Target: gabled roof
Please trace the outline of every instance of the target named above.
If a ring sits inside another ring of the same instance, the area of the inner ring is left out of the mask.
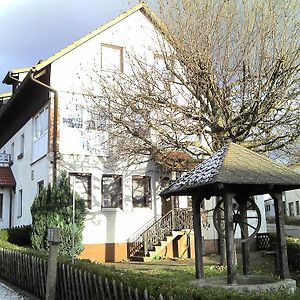
[[[16,182],[10,167],[0,167],[0,187],[15,187],[16,183]]]
[[[237,186],[246,185],[253,188],[258,187],[277,187],[281,190],[287,190],[300,187],[300,174],[290,169],[248,149],[234,143],[230,143],[223,147],[210,157],[204,161],[195,168],[177,180],[161,193],[162,197],[175,194],[189,194],[194,190],[204,188],[218,184]],[[247,193],[252,194],[251,189]]]
[[[8,72],[4,78],[2,82],[3,83],[9,84],[13,84],[14,82],[11,78],[10,76],[14,77],[14,75],[17,75],[21,73],[27,73],[29,72],[31,68],[29,67],[25,68],[23,68],[13,69],[9,71]]]
[[[36,64],[34,68],[35,72],[40,70],[49,64],[50,64],[61,57],[83,44],[97,35],[103,32],[124,19],[134,13],[140,10],[148,19],[150,19],[155,26],[159,27],[160,31],[164,27],[163,23],[156,17],[144,2],[143,2],[124,12],[115,18],[101,26],[95,30],[86,35],[53,55],[47,59],[43,60]]]

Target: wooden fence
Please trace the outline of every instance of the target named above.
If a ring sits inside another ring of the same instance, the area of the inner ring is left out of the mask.
[[[58,264],[58,269],[56,289],[56,300],[87,300],[92,299],[99,300],[154,300],[156,298],[148,294],[147,290],[140,292],[135,288],[131,288],[122,284],[79,269],[67,264]],[[12,284],[17,286],[25,290],[42,299],[45,299],[46,287],[47,261],[36,257],[21,253],[0,248],[0,278],[4,279]],[[160,295],[158,299],[161,300],[167,299]]]

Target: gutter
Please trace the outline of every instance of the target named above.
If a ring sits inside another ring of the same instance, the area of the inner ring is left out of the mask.
[[[53,159],[53,176],[52,181],[53,179],[53,184],[56,184],[57,178],[57,168],[58,148],[58,128],[57,124],[58,120],[58,91],[50,86],[36,79],[34,76],[35,69],[33,68],[32,67],[32,72],[30,75],[31,80],[37,84],[48,89],[51,93],[52,91],[54,95],[54,100],[53,121],[53,141],[52,145]]]

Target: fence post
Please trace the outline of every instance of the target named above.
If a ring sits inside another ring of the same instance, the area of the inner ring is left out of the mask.
[[[57,267],[57,263],[58,247],[60,240],[60,229],[58,228],[51,228],[49,229],[48,230],[48,237],[47,237],[49,245],[48,267],[47,274],[46,289],[46,293],[45,300],[51,300],[55,299],[56,285]]]

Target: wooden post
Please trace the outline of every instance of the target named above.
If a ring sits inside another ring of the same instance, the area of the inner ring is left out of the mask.
[[[243,275],[250,275],[250,254],[249,241],[247,241],[242,243],[242,251],[243,271]],[[245,221],[246,223],[247,218],[247,199],[241,199],[241,201],[239,204],[239,205],[241,209],[241,215]],[[248,228],[247,224],[243,222],[241,224],[242,228],[241,229],[241,238],[243,239],[247,238],[249,234],[248,232]]]
[[[233,216],[233,199],[234,195],[230,193],[225,192],[223,196],[224,201],[225,223],[226,248],[227,264],[227,283],[231,285],[232,285],[236,284],[237,280],[236,275],[235,254],[234,239]]]
[[[222,266],[226,266],[226,240],[219,234],[218,233],[219,245],[220,261],[220,265]],[[224,228],[225,224],[224,213],[224,208],[223,210],[219,209],[217,213],[218,213],[218,224],[219,228]],[[219,196],[217,196],[216,199],[216,204],[217,204],[223,199]]]
[[[285,231],[284,210],[282,197],[282,193],[270,193],[270,196],[274,199],[275,215],[276,225],[278,254],[280,278],[283,279],[288,279],[289,277],[288,259],[287,254],[287,248],[285,236]]]
[[[203,266],[202,245],[202,238],[201,221],[200,204],[203,199],[196,195],[192,195],[192,200],[193,218],[194,236],[195,256],[196,279],[200,279],[203,278]]]
[[[46,293],[45,300],[51,300],[55,299],[56,289],[57,266],[58,246],[59,246],[60,238],[60,229],[58,228],[50,228],[52,229],[48,229],[48,234],[49,250],[47,275],[46,286]]]

